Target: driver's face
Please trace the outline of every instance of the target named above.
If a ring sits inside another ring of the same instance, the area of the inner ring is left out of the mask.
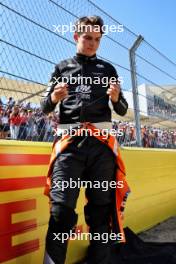
[[[95,31],[93,26],[86,28],[86,32],[80,33],[82,34],[76,33],[75,32],[74,38],[77,43],[77,52],[83,54],[87,56],[91,56],[95,54],[99,46],[102,35],[100,32],[97,32]]]

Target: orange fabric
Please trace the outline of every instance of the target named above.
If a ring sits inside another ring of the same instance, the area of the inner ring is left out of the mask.
[[[92,133],[92,135],[112,149],[112,150],[116,157],[117,170],[116,173],[116,182],[122,181],[123,183],[123,188],[116,188],[116,210],[117,218],[116,216],[118,227],[119,233],[123,233],[123,240],[120,240],[120,242],[125,242],[125,235],[123,229],[123,225],[125,204],[127,199],[128,194],[130,193],[130,189],[125,178],[126,172],[124,163],[121,157],[120,150],[116,137],[109,134],[108,138],[106,139],[101,135],[97,135],[97,131],[101,131],[100,130],[90,123],[83,123],[81,128],[78,128],[77,131],[76,136],[81,134],[81,131],[86,129],[90,129]],[[53,164],[58,155],[73,141],[73,138],[69,135],[63,135],[62,138],[54,142],[52,151],[51,156],[47,178],[47,180],[44,193],[45,195],[49,196],[50,184],[51,175],[52,175]]]

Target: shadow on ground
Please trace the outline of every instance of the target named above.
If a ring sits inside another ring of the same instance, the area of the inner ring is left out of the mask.
[[[165,226],[163,227],[163,223],[138,235],[135,234],[132,230],[127,227],[124,229],[126,237],[126,244],[116,244],[112,246],[112,251],[111,258],[109,264],[154,264],[158,263],[163,264],[176,264],[176,241],[172,239],[174,242],[163,242],[165,238],[167,241],[169,232],[172,232],[173,236],[175,236],[175,230],[173,230],[173,226],[168,224],[169,222],[164,224]],[[176,224],[175,218],[169,221],[173,222],[174,228]],[[83,261],[75,264],[86,264],[86,260]],[[167,230],[167,226],[168,229],[166,233],[165,227]],[[153,238],[153,243],[151,240]],[[146,243],[146,240],[150,240],[148,241]]]

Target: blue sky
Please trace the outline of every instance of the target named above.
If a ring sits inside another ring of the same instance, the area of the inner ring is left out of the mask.
[[[175,28],[176,22],[176,0],[120,0],[93,0],[93,2],[97,4],[108,13],[113,17],[126,26],[131,30],[138,34],[140,34],[149,42],[176,63],[176,32]]]
[[[3,3],[23,15],[23,17],[4,6],[2,16],[2,21],[0,21],[0,26],[3,25],[0,35],[4,42],[0,46],[1,61],[0,66],[3,72],[9,72],[3,75],[9,79],[11,73],[26,81],[31,81],[46,84],[48,81],[56,63],[75,54],[75,46],[65,41],[57,34],[53,34],[53,25],[64,24],[71,22],[75,23],[75,16],[73,14],[80,16],[93,14],[95,8],[88,8],[88,1],[71,1],[54,0],[67,8],[70,13],[58,7],[48,0],[32,0],[28,1],[24,0],[2,0]],[[137,34],[141,34],[145,39],[171,59],[176,62],[176,44],[176,35],[174,30],[175,20],[176,0],[163,1],[159,0],[125,0],[121,1],[117,0],[91,0],[97,4],[111,16]],[[125,78],[123,88],[128,90],[131,89],[131,79],[130,72],[123,69],[123,67],[129,68],[129,56],[128,51],[104,37],[98,52],[100,55],[120,65],[116,67],[119,75]],[[143,62],[138,60],[138,69],[142,75],[158,84],[175,84],[176,76],[175,80],[167,76]],[[150,52],[145,47],[140,49],[142,55],[151,62],[174,76],[176,72],[176,68],[160,58],[154,53]],[[136,38],[125,31],[126,32],[113,35],[118,42],[120,40],[123,45],[130,48]],[[148,81],[138,78],[138,85]],[[67,35],[68,39],[73,40],[72,34]],[[24,17],[30,18],[26,20]],[[8,46],[5,42],[9,43]]]

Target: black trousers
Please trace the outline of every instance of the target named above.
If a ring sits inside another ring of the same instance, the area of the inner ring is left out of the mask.
[[[91,186],[87,185],[86,191],[86,195],[88,202],[85,208],[85,219],[90,228],[90,233],[94,234],[97,233],[101,234],[106,233],[110,233],[110,218],[114,207],[115,197],[115,188],[106,188],[105,186],[108,182],[115,181],[115,172],[116,168],[115,157],[111,149],[107,146],[92,136],[88,136],[85,140],[85,136],[75,137],[74,141],[59,155],[55,162],[53,171],[50,195],[52,204],[48,230],[46,238],[46,251],[44,263],[47,264],[53,263],[60,264],[64,264],[66,256],[67,246],[67,241],[62,241],[55,239],[53,233],[69,233],[77,223],[77,216],[75,212],[76,205],[80,190],[79,186],[75,188],[64,188],[60,183],[64,181],[67,182],[71,180],[77,182],[83,180],[91,181],[92,185]],[[105,242],[101,239],[99,240],[90,240],[88,263],[93,264],[108,264],[110,249],[109,243],[102,243]],[[98,181],[100,188],[93,188]],[[78,145],[82,142],[81,146]]]

